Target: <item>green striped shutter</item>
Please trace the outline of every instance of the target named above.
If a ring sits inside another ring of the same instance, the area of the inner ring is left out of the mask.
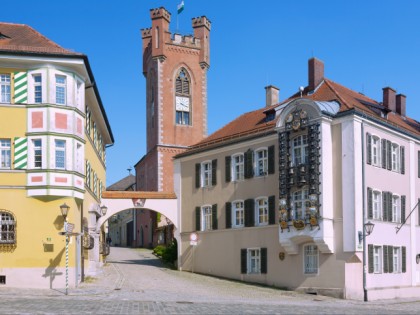
[[[26,169],[27,167],[28,148],[27,143],[27,138],[23,137],[16,137],[14,140],[14,169]]]
[[[27,72],[15,72],[14,75],[14,101],[16,104],[20,104],[27,103],[28,94],[27,79]]]

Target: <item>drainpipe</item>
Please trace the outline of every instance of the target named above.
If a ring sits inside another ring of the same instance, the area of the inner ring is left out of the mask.
[[[364,122],[362,117],[361,130],[362,152],[362,222],[363,244],[363,283],[364,301],[367,302],[368,300],[366,284],[366,246],[365,223],[366,210],[365,203],[365,151]]]

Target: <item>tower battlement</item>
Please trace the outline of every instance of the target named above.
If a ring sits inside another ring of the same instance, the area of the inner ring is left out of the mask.
[[[178,34],[174,34],[172,38],[172,44],[181,46],[197,48],[200,48],[201,43],[199,38],[195,38],[194,36],[190,35],[185,35],[185,36]]]
[[[143,39],[146,38],[151,37],[152,35],[152,28],[148,28],[144,29],[141,29],[141,35]]]
[[[154,58],[160,58],[160,60],[164,60],[167,56],[170,46],[176,46],[188,49],[194,49],[196,52],[199,51],[199,64],[203,67],[208,68],[210,63],[210,54],[209,47],[211,24],[210,20],[206,16],[196,17],[192,19],[193,35],[183,35],[176,33],[172,34],[169,30],[171,15],[164,7],[150,9],[150,15],[152,22],[152,26],[149,28],[141,29],[141,34],[143,42],[143,55],[150,55]],[[144,73],[148,70],[145,68]]]
[[[205,16],[200,16],[202,17],[197,17],[192,19],[192,24],[193,28],[205,26],[210,32],[211,28],[211,21]]]
[[[164,8],[165,7],[161,7],[159,8],[151,9],[150,11],[150,15],[152,20],[154,19],[163,18],[167,20],[169,24],[171,17],[171,13]]]

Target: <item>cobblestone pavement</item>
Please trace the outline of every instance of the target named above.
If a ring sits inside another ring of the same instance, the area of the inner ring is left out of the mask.
[[[420,314],[420,299],[408,299],[367,302],[334,299],[328,297],[308,295],[248,284],[174,270],[165,267],[147,250],[112,247],[108,262],[100,275],[91,282],[81,284],[78,288],[70,289],[68,297],[63,294],[64,290],[44,290],[0,288],[0,314],[6,314],[359,314]]]

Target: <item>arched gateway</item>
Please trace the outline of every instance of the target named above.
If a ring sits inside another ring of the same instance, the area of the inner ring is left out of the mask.
[[[160,213],[167,217],[173,224],[175,229],[174,234],[175,239],[180,242],[179,225],[178,203],[176,194],[172,192],[157,192],[135,191],[106,191],[102,193],[102,206],[107,206],[107,212],[97,220],[93,233],[89,233],[93,238],[94,244],[90,258],[92,263],[90,267],[90,273],[94,275],[102,264],[100,256],[100,246],[99,246],[101,235],[103,232],[102,226],[106,221],[119,212],[130,209],[141,209],[152,210]]]
[[[176,194],[172,192],[156,192],[134,191],[106,191],[102,193],[102,204],[108,208],[106,215],[102,216],[97,222],[97,231],[98,233],[104,222],[117,213],[124,210],[131,209],[146,209],[155,211],[160,213],[167,217],[174,224],[175,228],[178,228],[178,207]]]

